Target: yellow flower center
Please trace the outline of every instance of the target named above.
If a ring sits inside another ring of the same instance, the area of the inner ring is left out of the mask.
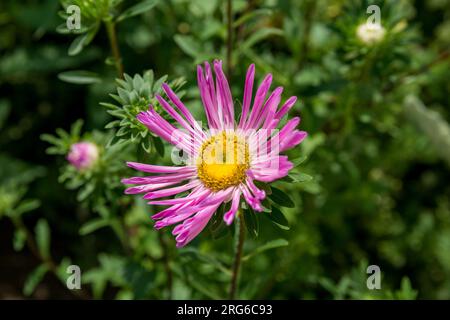
[[[231,186],[238,185],[246,179],[246,172],[250,166],[248,145],[244,139],[233,133],[223,131],[223,132],[211,137],[211,138],[203,143],[199,156],[197,160],[198,176],[205,186],[213,191],[217,191],[225,189]]]

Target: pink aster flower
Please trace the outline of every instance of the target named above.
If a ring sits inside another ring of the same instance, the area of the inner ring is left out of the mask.
[[[67,156],[67,160],[78,170],[86,169],[90,167],[95,163],[98,158],[99,153],[98,148],[94,143],[88,142],[80,142],[72,145],[70,151]]]
[[[265,77],[252,100],[255,69],[253,63],[248,69],[246,76],[241,116],[235,121],[235,107],[227,80],[222,70],[222,61],[214,61],[213,65],[215,77],[209,64],[205,62],[204,71],[201,66],[197,66],[198,84],[207,119],[208,129],[203,128],[167,84],[163,84],[163,89],[171,103],[157,94],[156,98],[164,110],[179,124],[180,128],[167,121],[150,106],[148,111],[140,113],[136,118],[151,131],[187,154],[188,158],[184,166],[164,166],[127,162],[128,167],[154,175],[124,179],[122,183],[137,185],[126,189],[125,193],[130,194],[144,193],[144,199],[149,200],[149,204],[169,207],[152,216],[157,229],[172,225],[176,225],[172,232],[176,237],[177,247],[183,247],[201,232],[221,204],[228,203],[229,208],[223,217],[228,226],[232,223],[239,209],[241,201],[245,201],[250,207],[259,212],[263,210],[261,202],[267,195],[255,185],[255,181],[270,182],[286,176],[293,166],[286,156],[281,153],[299,144],[307,136],[307,132],[296,130],[301,118],[296,117],[288,121],[280,130],[276,130],[280,121],[288,112],[296,101],[296,97],[291,97],[279,107],[283,87],[278,87],[269,94],[272,78],[271,73]],[[180,194],[187,191],[187,195],[168,199],[160,199]]]

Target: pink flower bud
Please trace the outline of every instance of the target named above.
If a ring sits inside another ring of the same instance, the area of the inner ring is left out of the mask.
[[[98,148],[94,143],[88,142],[80,142],[72,145],[70,151],[67,156],[67,160],[75,167],[79,170],[90,168],[95,163],[98,158],[99,153]]]

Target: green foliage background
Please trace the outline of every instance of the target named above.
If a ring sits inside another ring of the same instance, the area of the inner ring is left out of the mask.
[[[203,233],[184,249],[177,250],[169,230],[154,231],[149,216],[157,210],[136,197],[125,196],[119,179],[132,175],[124,161],[170,164],[170,149],[135,120],[135,115],[153,101],[162,81],[169,81],[199,120],[204,116],[196,84],[196,64],[219,58],[230,64],[232,93],[239,107],[247,65],[255,63],[259,82],[267,72],[273,73],[275,85],[284,86],[284,99],[295,94],[299,99],[289,116],[301,115],[301,129],[310,132],[307,140],[289,154],[294,159],[302,160],[291,180],[276,183],[273,191],[287,207],[244,218],[248,229],[239,288],[239,298],[296,299],[416,299],[450,299],[450,159],[449,98],[450,2],[446,0],[409,1],[277,0],[232,1],[232,46],[227,48],[227,1],[181,0],[18,1],[3,0],[0,9],[0,297],[157,299],[226,298],[231,275],[234,229],[222,226],[217,216]],[[72,142],[90,140],[100,146],[100,162],[91,170],[79,173],[64,160]],[[379,4],[386,35],[381,42],[369,46],[356,37],[356,28],[368,19],[367,6]],[[65,8],[71,4],[80,5],[82,30],[70,31],[65,26]],[[82,290],[66,290],[67,265],[78,264],[82,271]],[[369,290],[366,286],[368,264],[381,266],[382,290]],[[127,76],[116,81],[122,67]]]

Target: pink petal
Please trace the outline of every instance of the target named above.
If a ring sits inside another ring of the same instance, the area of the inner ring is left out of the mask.
[[[241,192],[237,187],[233,192],[232,199],[232,204],[230,210],[225,213],[223,218],[226,224],[229,225],[233,222],[234,218],[239,207],[240,198]]]
[[[251,124],[255,121],[259,114],[264,102],[266,96],[270,88],[270,87],[272,80],[272,75],[268,74],[263,81],[257,90],[252,110],[251,110],[249,119],[245,124],[243,128],[245,129],[252,128]]]
[[[139,171],[151,173],[183,173],[192,172],[196,170],[196,168],[194,167],[184,166],[180,167],[170,166],[165,166],[153,165],[145,164],[134,162],[127,162],[127,166],[128,166]]]
[[[230,89],[226,78],[223,72],[222,67],[222,61],[217,61],[217,59],[214,63],[214,68],[216,76],[216,84],[217,100],[218,104],[219,120],[222,113],[222,118],[225,128],[234,128],[234,108]]]
[[[251,64],[248,69],[246,76],[243,101],[242,112],[239,124],[239,128],[243,127],[244,123],[245,123],[250,106],[252,98],[254,80],[255,72],[255,65]]]
[[[191,182],[184,185],[165,189],[160,190],[147,193],[143,198],[144,199],[148,200],[160,198],[175,195],[191,189],[199,185],[201,181],[195,180]]]
[[[199,132],[203,134],[202,129],[193,116],[189,111],[187,108],[181,101],[178,97],[166,83],[163,83],[162,87],[165,92],[174,105],[181,111],[183,115],[188,121],[191,126]]]

